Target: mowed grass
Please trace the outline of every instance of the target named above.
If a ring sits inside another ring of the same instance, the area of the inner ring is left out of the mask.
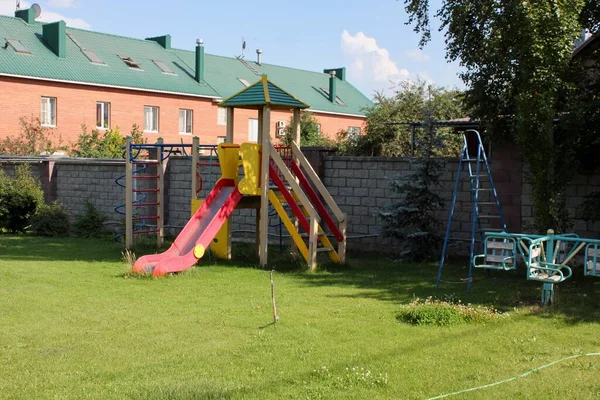
[[[376,399],[423,399],[508,378],[563,357],[600,350],[600,280],[578,276],[559,288],[560,305],[544,312],[536,306],[541,284],[526,281],[519,273],[476,273],[472,294],[466,295],[464,285],[445,284],[441,291],[434,290],[435,263],[415,265],[395,263],[383,256],[372,255],[350,258],[350,265],[316,273],[303,272],[282,258],[274,255],[277,305],[281,321],[273,326],[269,273],[251,266],[252,248],[236,246],[238,263],[205,264],[180,275],[158,279],[127,278],[119,244],[103,241],[0,236],[0,398],[5,399]],[[589,399],[600,397],[600,357],[583,357],[566,361],[509,383],[452,397],[458,399]],[[440,328],[409,326],[396,320],[400,309],[414,298],[453,293],[463,301],[494,306],[511,314],[498,322]],[[444,278],[454,282],[467,275],[460,262],[444,274]]]

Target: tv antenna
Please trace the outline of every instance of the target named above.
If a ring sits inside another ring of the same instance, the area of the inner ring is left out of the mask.
[[[16,0],[16,10],[19,11],[21,7],[20,6],[20,0]]]
[[[242,39],[242,52],[241,56],[243,59],[245,55],[245,51],[247,47],[247,43],[244,39],[243,37]]]

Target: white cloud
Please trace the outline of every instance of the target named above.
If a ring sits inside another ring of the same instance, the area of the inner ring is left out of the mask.
[[[414,75],[416,81],[417,80],[423,81],[425,82],[429,85],[431,85],[435,83],[431,77],[425,72],[421,71],[422,72],[419,72]]]
[[[74,0],[51,0],[47,2],[50,7],[59,8],[75,8],[79,6],[78,2]]]
[[[405,53],[406,57],[415,62],[422,63],[426,62],[430,60],[430,57],[420,49],[412,49],[414,50],[410,50]]]
[[[66,17],[58,13],[52,11],[48,11],[42,10],[41,16],[37,20],[44,22],[53,22],[57,21],[62,20],[66,22],[67,26],[75,28],[88,29],[92,28],[90,24],[84,20],[80,18],[72,18]]]
[[[42,12],[40,16],[37,20],[43,22],[53,22],[61,20],[65,21],[69,27],[86,29],[90,29],[92,27],[88,22],[81,18],[71,18],[46,8],[42,8]],[[14,16],[16,2],[13,0],[0,0],[0,14]],[[21,1],[21,8],[24,9],[30,7],[30,2]],[[71,3],[76,4],[75,2],[68,0],[52,0],[62,4]]]
[[[391,59],[390,55],[387,49],[378,46],[376,39],[367,36],[361,31],[352,36],[347,30],[343,30],[341,37],[341,42],[342,50],[354,59],[350,68],[350,72],[357,77],[362,77],[366,73],[374,82],[384,82],[388,83],[407,79],[411,75],[407,69],[399,68],[395,61]]]

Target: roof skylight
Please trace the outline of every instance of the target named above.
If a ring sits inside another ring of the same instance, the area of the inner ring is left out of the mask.
[[[172,75],[176,75],[168,66],[165,62],[158,60],[153,60],[153,61],[161,70],[164,74]]]
[[[88,50],[82,50],[83,53],[90,61],[91,62],[95,64],[105,64],[105,62],[101,59],[99,57],[94,51]]]
[[[324,88],[319,88],[320,92],[321,91],[328,99],[330,95],[329,93],[329,90]],[[336,96],[336,103],[341,106],[346,106],[346,105],[341,99],[339,96]]]
[[[23,43],[19,40],[9,39],[8,38],[6,43],[5,48],[9,45],[15,50],[15,52],[23,54],[31,54],[31,51],[25,47]]]
[[[66,34],[77,46],[88,59],[91,63],[95,64],[106,65],[104,61],[101,59],[99,57],[95,52],[91,50],[87,50],[73,35],[71,32],[67,32]]]
[[[135,69],[141,69],[141,68],[140,64],[136,62],[130,57],[123,56],[119,56],[124,63],[129,67]]]
[[[250,86],[249,82],[246,79],[240,78],[237,79],[246,87],[249,87]]]

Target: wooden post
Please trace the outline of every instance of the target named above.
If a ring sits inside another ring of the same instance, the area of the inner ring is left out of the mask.
[[[292,126],[292,139],[295,144],[300,148],[301,138],[301,109],[294,109],[293,113]],[[298,250],[296,245],[294,241],[292,241],[291,246],[291,251],[293,254],[297,254]],[[292,150],[292,162],[298,164],[298,159]],[[298,230],[298,220],[296,217],[294,220],[294,225],[297,232]],[[299,182],[297,177],[295,181]]]
[[[163,147],[161,146],[164,142],[162,137],[159,137],[157,141],[158,146],[156,151],[157,161],[157,173],[158,177],[157,188],[158,190],[156,198],[158,204],[156,208],[157,222],[157,247],[161,247],[163,245],[164,237],[164,202],[165,198],[164,191],[164,173],[165,171],[163,161]]]
[[[126,221],[125,240],[125,249],[131,250],[133,243],[133,167],[131,160],[132,153],[131,151],[132,137],[128,136],[126,139],[126,150],[125,155],[126,177],[125,200],[125,217]]]
[[[271,143],[270,142],[270,107],[266,106],[259,112],[259,142],[262,148],[261,168],[260,172],[261,178],[261,198],[259,230],[260,234],[258,246],[259,246],[259,259],[260,267],[266,268],[267,264],[268,242],[268,235],[269,215],[268,211],[269,201],[268,197],[269,183],[269,167]]]
[[[197,199],[198,187],[198,181],[197,176],[199,157],[198,147],[199,145],[199,138],[196,136],[194,136],[192,142],[192,160],[191,173],[192,173],[191,177],[192,181],[191,194],[191,199],[192,201]]]
[[[311,271],[315,271],[317,267],[317,263],[318,233],[318,222],[316,217],[311,217],[310,220],[309,245],[309,255],[308,266]]]
[[[233,143],[234,137],[234,108],[232,107],[228,107],[227,110],[227,119],[226,123],[227,128],[226,133],[226,138],[225,142],[228,143]]]
[[[294,109],[293,115],[292,126],[293,142],[299,147],[301,147],[301,110],[299,109]]]
[[[339,242],[338,245],[338,254],[343,265],[346,261],[346,248],[347,234],[346,236],[347,228],[347,220],[345,215],[344,221],[339,222],[339,229],[343,236],[343,241]]]

